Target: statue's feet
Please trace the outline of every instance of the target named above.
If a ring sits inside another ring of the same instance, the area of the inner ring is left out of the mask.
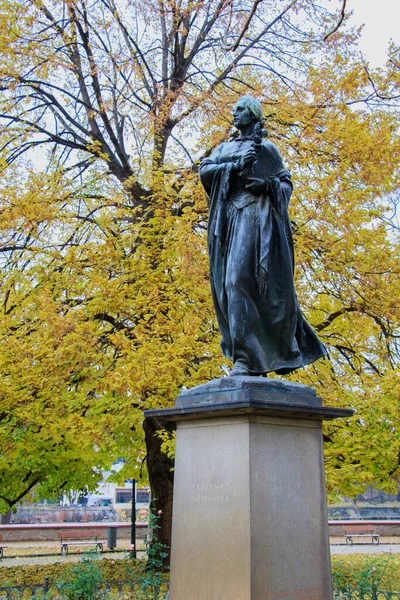
[[[229,375],[230,377],[241,376],[249,376],[250,372],[247,368],[240,364],[236,363],[235,364],[233,368],[230,372]]]
[[[248,376],[259,377],[263,377],[267,376],[267,373],[261,372],[253,372],[249,370],[246,366],[237,361],[234,365],[232,369],[229,373],[229,377]]]

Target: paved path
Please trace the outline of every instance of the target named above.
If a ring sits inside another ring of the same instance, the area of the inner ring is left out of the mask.
[[[53,554],[49,556],[18,556],[14,558],[9,557],[5,554],[4,558],[0,560],[0,568],[7,567],[12,567],[28,565],[40,565],[56,563],[78,563],[82,556],[82,553],[76,553],[72,551],[71,554],[65,557],[60,554]],[[344,543],[331,543],[330,548],[332,555],[349,554],[373,554],[400,553],[400,543],[380,543],[379,545],[363,543],[356,543],[351,546]],[[109,560],[121,560],[125,558],[128,551],[128,542],[120,545],[127,547],[122,551],[104,551],[99,557]],[[20,550],[23,548],[33,553],[35,550],[32,546],[32,542],[8,543],[5,552],[12,556],[18,548]],[[44,542],[40,542],[41,551],[45,552],[54,549],[54,543]],[[144,557],[144,553],[139,551],[139,557]]]
[[[396,553],[400,553],[400,544],[387,543],[373,544],[360,543],[356,543],[352,545],[340,544],[334,544],[330,546],[331,554],[353,554],[357,553],[362,554],[373,554]]]
[[[57,563],[74,563],[79,562],[84,552],[78,552],[73,548],[68,556],[63,556],[59,551],[59,547],[53,542],[44,541],[36,542],[4,542],[4,557],[0,561],[0,568],[15,567],[27,565],[41,565]],[[112,551],[105,548],[104,552],[96,556],[109,560],[120,560],[124,559],[129,551],[129,541],[124,539],[118,542],[118,547],[117,551]],[[144,552],[139,546],[138,553],[139,558],[144,557]]]
[[[15,567],[30,565],[42,565],[58,563],[76,563],[80,561],[82,557],[82,554],[76,554],[65,557],[60,555],[44,556],[25,556],[13,558],[3,558],[0,562],[0,568]],[[125,552],[106,552],[99,555],[99,558],[110,560],[121,560],[127,557]],[[0,582],[2,577],[0,572]]]

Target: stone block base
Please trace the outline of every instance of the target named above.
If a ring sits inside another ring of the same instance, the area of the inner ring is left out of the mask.
[[[331,600],[332,596],[321,424],[322,419],[351,415],[351,411],[323,408],[314,391],[308,387],[247,377],[241,380],[228,378],[207,384],[181,394],[174,409],[147,412],[148,416],[166,414],[177,421],[177,440],[175,470],[170,594],[169,600]]]

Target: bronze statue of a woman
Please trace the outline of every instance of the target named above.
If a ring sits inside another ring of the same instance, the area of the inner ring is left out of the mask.
[[[220,145],[201,163],[200,176],[210,201],[208,237],[212,295],[222,337],[221,350],[234,364],[229,376],[264,375],[270,372],[286,374],[315,361],[328,353],[301,313],[294,288],[294,263],[293,244],[288,209],[292,188],[290,173],[284,168],[279,152],[273,143],[263,140],[262,108],[260,103],[250,96],[243,96],[236,104],[233,111],[233,122],[240,135]]]

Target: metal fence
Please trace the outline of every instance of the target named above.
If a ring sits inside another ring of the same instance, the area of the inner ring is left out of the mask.
[[[0,587],[0,600],[4,600],[25,599],[34,600],[48,597],[49,588],[41,584],[35,585],[28,585]],[[55,599],[58,596],[54,596]]]
[[[368,590],[353,589],[353,590],[344,591],[334,590],[334,600],[400,600],[400,593],[396,592],[385,591],[375,590],[372,589]]]
[[[57,584],[50,584],[47,578],[44,584],[38,584],[15,586],[0,587],[0,600],[65,600],[66,596],[63,595],[58,588]],[[96,588],[98,595],[103,597],[106,593],[112,595],[116,599],[121,595],[134,591],[135,582],[128,580],[117,580],[115,581],[108,581],[97,585]]]
[[[14,586],[0,587],[0,600],[65,600],[65,596],[60,593],[56,584],[50,584],[47,578],[44,584]],[[334,600],[400,600],[400,592],[396,592],[373,590],[361,590],[354,589],[346,591],[334,590]],[[119,580],[106,582],[98,585],[96,589],[102,597],[107,593],[116,598],[134,590],[134,582],[127,580]]]
[[[8,586],[0,588],[0,600],[8,600],[23,599],[36,600],[47,598],[59,598],[56,586],[49,586],[47,580],[45,584],[26,585],[16,586]]]

